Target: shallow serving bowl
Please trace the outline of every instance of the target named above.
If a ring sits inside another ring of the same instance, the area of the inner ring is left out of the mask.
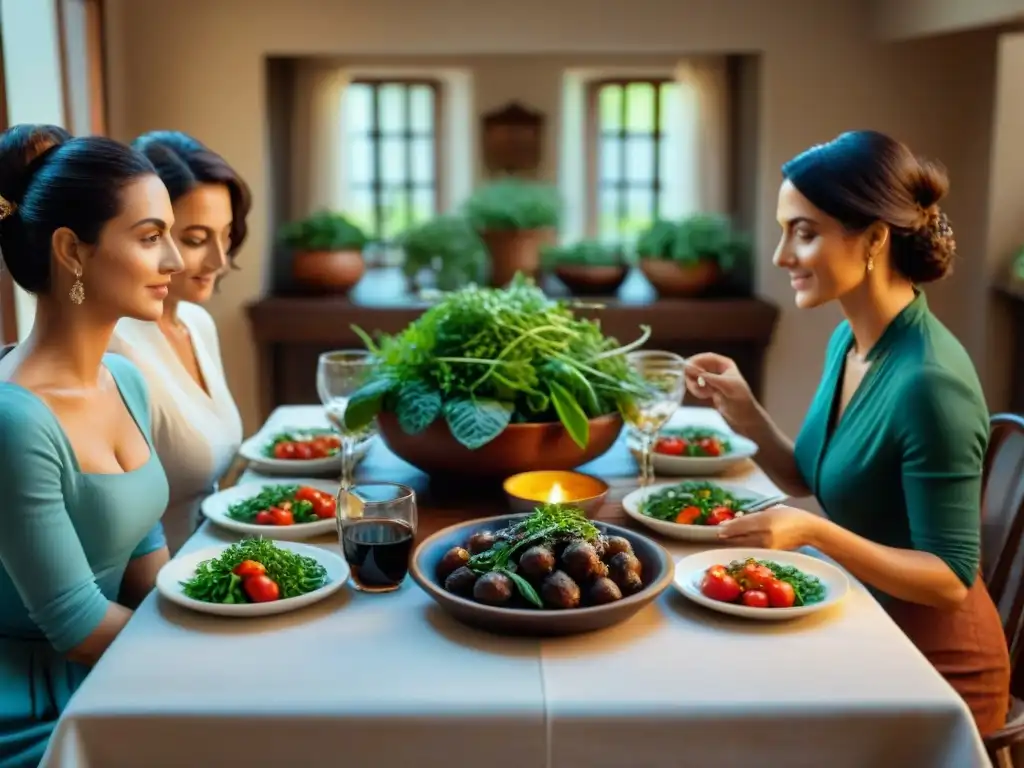
[[[454,546],[463,546],[475,532],[498,530],[527,516],[519,513],[474,520],[448,527],[427,538],[416,548],[411,566],[412,577],[445,611],[458,620],[475,627],[500,634],[551,636],[577,634],[606,628],[627,620],[658,597],[673,581],[674,563],[670,553],[649,538],[632,530],[598,521],[592,521],[604,534],[627,538],[642,566],[644,589],[611,604],[564,610],[505,608],[489,606],[449,593],[436,578],[437,567],[444,554]]]

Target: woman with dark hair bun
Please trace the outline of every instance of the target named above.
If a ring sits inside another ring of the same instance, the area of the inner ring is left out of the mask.
[[[949,186],[942,167],[916,158],[904,144],[876,131],[856,131],[805,151],[785,164],[776,213],[783,232],[773,262],[788,272],[798,308],[809,309],[837,300],[846,319],[835,329],[826,351],[823,376],[795,444],[784,435],[753,396],[734,362],[712,352],[691,357],[687,385],[696,398],[711,400],[734,429],[759,443],[759,463],[781,489],[793,497],[816,496],[826,518],[784,505],[722,525],[719,538],[731,545],[790,549],[809,544],[832,557],[866,585],[901,628],[966,701],[983,736],[1003,727],[1008,712],[1010,664],[1000,617],[980,575],[980,510],[983,466],[989,430],[987,407],[975,369],[962,345],[931,312],[919,285],[945,277],[951,271],[956,251],[953,231],[939,204]]]
[[[38,765],[54,725],[77,686],[130,618],[133,608],[151,588],[168,555],[160,523],[168,499],[167,480],[150,438],[148,393],[141,375],[127,359],[106,352],[117,321],[125,316],[151,322],[161,315],[170,277],[183,266],[169,232],[174,216],[167,192],[148,160],[128,147],[105,138],[74,138],[55,126],[18,125],[0,134],[0,253],[15,282],[37,297],[35,321],[26,341],[0,355],[0,615],[0,768],[25,768]]]
[[[201,305],[208,301],[227,270],[235,267],[234,259],[246,236],[246,219],[251,203],[250,190],[225,160],[190,136],[179,132],[161,131],[141,135],[132,145],[152,162],[169,192],[176,220],[171,232],[184,261],[184,270],[173,277],[163,313],[155,324],[127,318],[118,324],[112,348],[137,363],[150,386],[154,441],[168,476],[171,500],[163,521],[171,554],[175,553],[200,524],[199,507],[231,464],[242,438],[242,421],[226,382],[216,329],[212,318]]]

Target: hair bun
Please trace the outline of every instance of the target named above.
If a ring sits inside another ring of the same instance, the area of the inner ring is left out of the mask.
[[[921,208],[927,211],[937,204],[949,191],[949,179],[945,167],[938,163],[926,160],[918,160],[918,168],[911,183],[911,192],[914,199]],[[927,219],[922,225],[928,226]]]
[[[42,164],[42,158],[56,148],[71,140],[72,136],[65,129],[51,125],[19,124],[5,131],[0,142],[0,195],[9,202],[20,205],[35,173]]]
[[[956,255],[956,245],[953,231],[945,214],[934,205],[929,211],[927,220],[924,225],[901,238],[901,243],[894,242],[892,253],[895,267],[916,285],[937,281],[947,276],[952,272]]]

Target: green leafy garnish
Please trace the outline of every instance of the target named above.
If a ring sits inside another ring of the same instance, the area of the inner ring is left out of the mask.
[[[399,334],[374,341],[361,329],[353,327],[379,362],[373,379],[351,396],[345,414],[346,429],[361,430],[381,411],[395,413],[404,432],[417,434],[443,415],[455,439],[474,451],[497,437],[509,424],[561,422],[577,444],[585,448],[589,439],[589,419],[618,412],[628,403],[646,394],[642,382],[626,361],[626,353],[642,345],[651,333],[647,326],[638,340],[624,346],[603,334],[597,321],[577,318],[567,303],[551,300],[530,280],[518,275],[506,289],[481,288],[472,285],[445,296]]]
[[[313,505],[308,501],[294,499],[299,487],[294,485],[265,486],[257,495],[229,506],[227,516],[242,522],[251,523],[260,512],[287,504],[295,523],[305,523],[314,522],[320,519],[315,513]]]
[[[181,583],[185,595],[193,599],[208,602],[228,604],[248,602],[242,589],[242,579],[232,572],[243,561],[252,560],[264,566],[267,576],[278,585],[281,599],[296,597],[319,589],[327,583],[327,570],[314,559],[276,546],[272,540],[260,538],[248,538],[229,546],[219,557],[199,563],[192,578]]]
[[[689,524],[701,525],[714,508],[723,507],[736,511],[742,510],[753,499],[740,498],[712,482],[702,481],[685,481],[678,484],[661,489],[645,497],[639,505],[639,510],[643,515],[660,520],[674,522],[683,508],[696,507],[700,510],[700,515]]]

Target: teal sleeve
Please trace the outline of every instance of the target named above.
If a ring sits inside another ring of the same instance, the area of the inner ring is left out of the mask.
[[[0,402],[0,485],[3,489],[3,502],[0,506],[0,562],[11,579],[31,618],[58,652],[65,652],[80,644],[98,627],[110,606],[99,588],[64,503],[62,481],[62,466],[54,439],[37,412],[42,405],[32,402]]]
[[[147,534],[131,554],[130,559],[133,559],[144,556],[167,546],[167,544],[162,523],[158,522]]]
[[[980,507],[983,466],[988,439],[988,418],[985,403],[971,385],[944,369],[926,368],[910,380],[903,392],[903,451],[902,480],[912,542],[916,549],[934,554],[942,559],[966,586],[970,586],[976,578],[980,560]]]

